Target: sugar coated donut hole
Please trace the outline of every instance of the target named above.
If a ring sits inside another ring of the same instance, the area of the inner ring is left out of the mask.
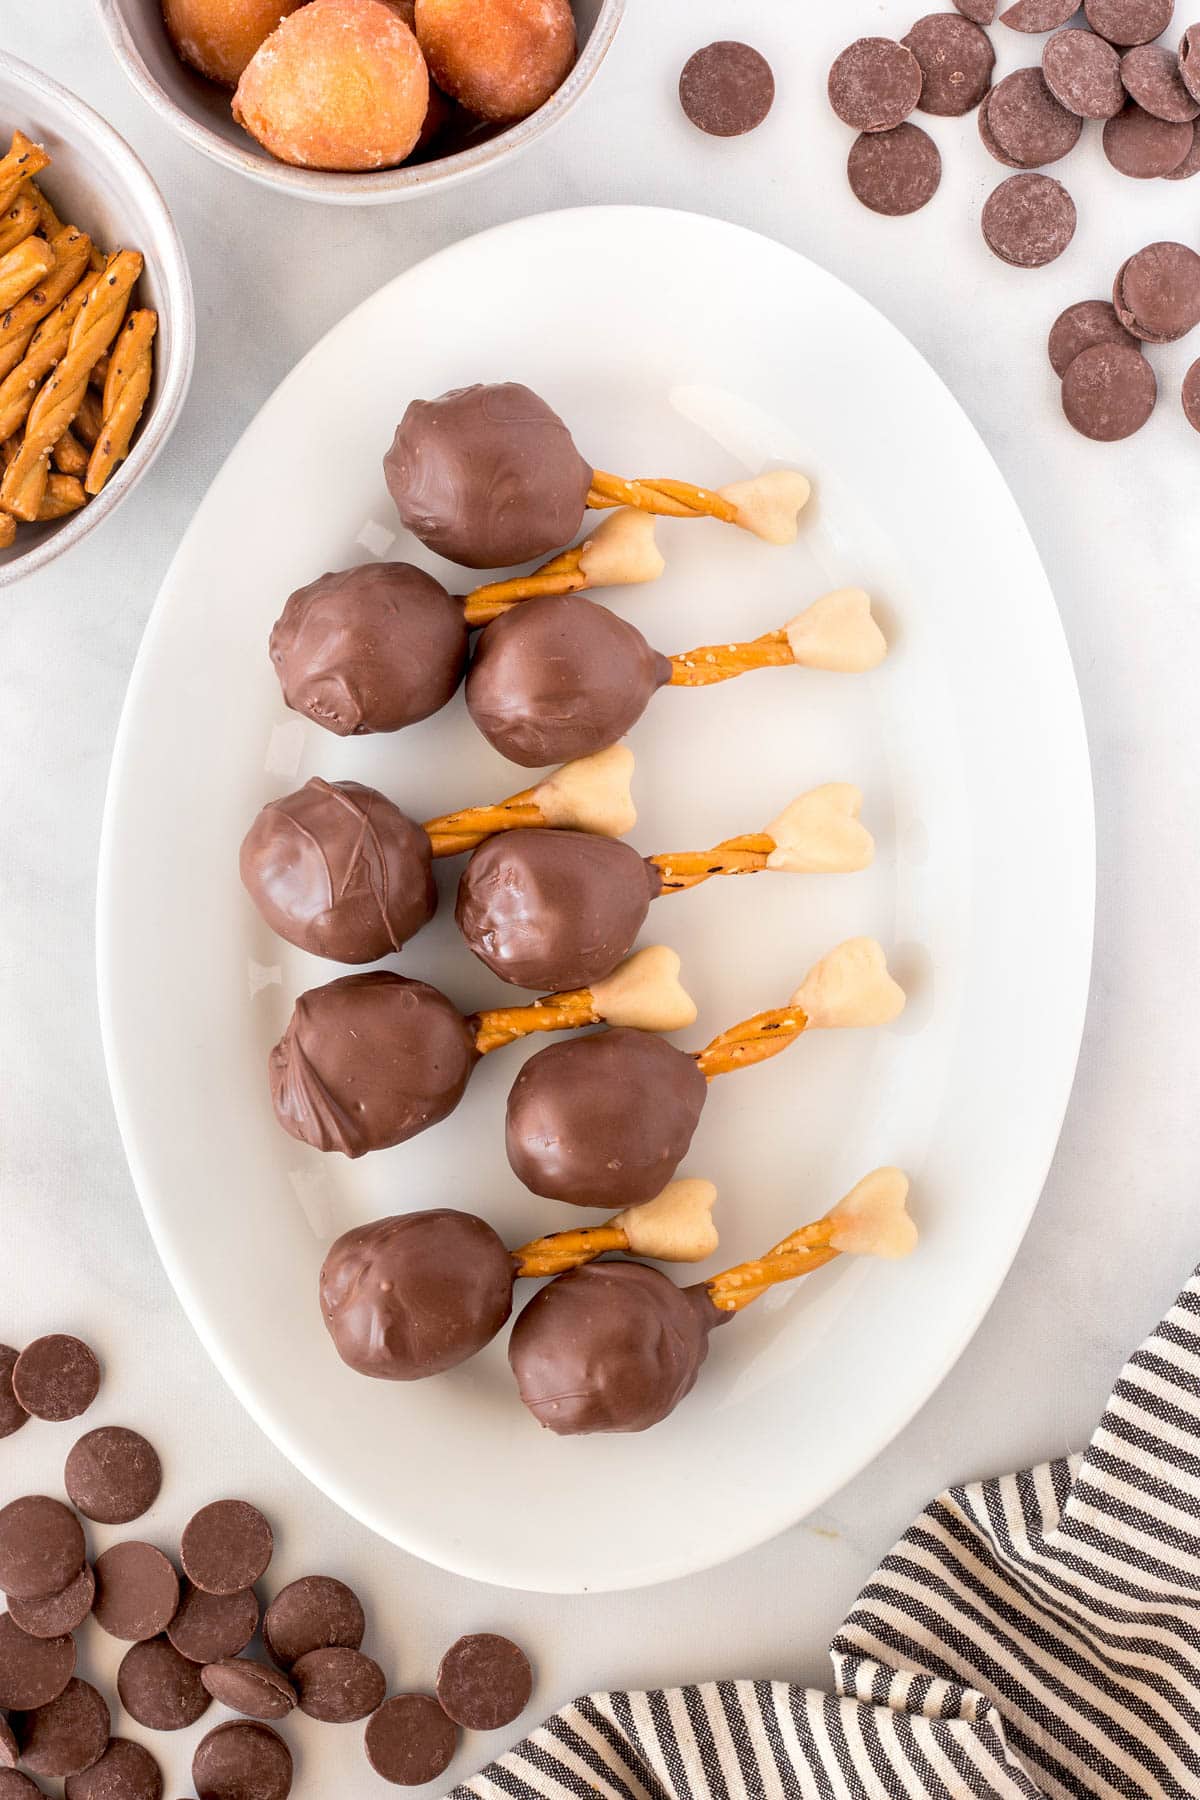
[[[178,57],[209,79],[233,88],[260,46],[286,16],[295,11],[303,0],[163,0],[163,17],[170,38]]]
[[[293,165],[333,171],[362,171],[395,166],[411,153],[421,134],[429,104],[429,75],[416,38],[391,0],[309,0],[266,39],[242,75],[233,100],[234,117],[274,156]]]
[[[576,47],[574,17],[569,0],[415,0],[416,33],[434,79],[440,87],[469,111],[493,122],[514,122],[536,111],[560,86],[574,62]]]

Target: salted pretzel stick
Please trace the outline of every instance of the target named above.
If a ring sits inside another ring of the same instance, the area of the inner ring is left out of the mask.
[[[23,184],[11,204],[0,216],[0,255],[5,255],[32,234],[40,225],[40,214],[32,190],[32,184]]]
[[[39,522],[57,519],[77,510],[85,504],[87,496],[82,482],[75,476],[59,473],[50,473],[37,515]]]
[[[725,1271],[706,1284],[708,1296],[718,1311],[737,1313],[772,1286],[801,1277],[844,1254],[872,1255],[887,1259],[905,1258],[917,1245],[917,1230],[906,1209],[910,1182],[900,1169],[884,1166],[865,1177],[823,1218],[798,1230],[762,1258]]]
[[[49,165],[50,157],[43,147],[34,143],[21,132],[16,130],[9,150],[0,161],[0,214],[10,205],[24,182]]]
[[[762,1062],[788,1048],[805,1030],[852,1028],[886,1024],[899,1015],[905,1004],[905,994],[889,973],[883,948],[873,939],[855,938],[838,945],[814,966],[785,1007],[758,1014],[722,1032],[694,1057],[699,1068],[708,1080]]]
[[[532,1278],[552,1276],[580,1266],[610,1252],[626,1252],[649,1260],[698,1263],[717,1250],[719,1238],[711,1217],[718,1190],[708,1181],[686,1178],[671,1182],[657,1197],[618,1214],[603,1225],[562,1231],[533,1241],[512,1252],[518,1276]]]
[[[641,584],[660,577],[666,565],[656,545],[653,516],[623,507],[610,515],[580,544],[547,561],[531,574],[484,585],[474,590],[464,598],[464,613],[469,627],[481,626],[525,600],[545,595],[561,595],[586,588]]]
[[[586,505],[596,510],[622,506],[680,519],[711,517],[737,526],[773,544],[787,544],[796,540],[799,516],[811,494],[810,482],[798,471],[783,469],[768,472],[750,480],[729,484],[716,491],[673,480],[653,479],[628,480],[604,471],[594,471]]]
[[[769,871],[796,873],[852,872],[869,867],[874,855],[874,840],[859,820],[863,799],[860,789],[850,784],[834,783],[813,789],[797,798],[760,833],[731,838],[704,852],[663,853],[647,859],[661,871],[661,895],[683,892],[716,876],[728,876]]]
[[[60,473],[80,478],[86,473],[88,462],[88,450],[72,430],[68,429],[54,446],[51,459],[55,469]]]
[[[89,372],[98,355],[106,351],[118,332],[131,291],[143,268],[141,253],[121,250],[111,258],[104,272],[96,278],[72,326],[66,355],[47,379],[30,409],[22,447],[0,483],[0,506],[20,518],[36,518],[46,484],[50,449],[74,419],[87,386]]]
[[[542,827],[580,830],[607,837],[622,837],[637,821],[629,786],[634,766],[633,753],[624,745],[618,745],[564,765],[534,786],[493,805],[470,808],[427,821],[423,828],[431,840],[433,857],[442,858],[471,851],[489,837],[508,830]]]
[[[86,274],[90,240],[86,235],[69,228],[51,243],[56,258],[53,270],[45,280],[25,295],[6,313],[0,315],[0,380],[4,380],[20,363],[29,348],[39,323],[53,312]]]
[[[66,353],[72,327],[95,278],[90,272],[84,275],[49,314],[26,337],[26,346],[16,364],[0,382],[0,436],[10,435],[24,424],[42,381]]]
[[[721,682],[751,671],[774,666],[799,666],[847,673],[864,672],[877,666],[887,654],[886,640],[872,616],[870,599],[863,590],[850,588],[828,594],[791,620],[785,627],[750,641],[703,647],[672,657],[672,686],[699,687]]]
[[[0,258],[0,314],[9,312],[16,303],[48,275],[55,267],[55,254],[50,245],[40,237],[29,235]]]
[[[152,374],[152,346],[157,327],[157,313],[141,308],[129,315],[113,347],[102,399],[102,427],[88,463],[85,487],[89,496],[99,493],[115,468],[127,455],[132,437],[149,393]]]
[[[643,1030],[669,1032],[693,1023],[697,1008],[679,982],[680,961],[675,952],[663,946],[655,946],[632,954],[606,978],[587,989],[568,990],[519,1007],[492,1009],[474,1014],[470,1020],[478,1053],[484,1055],[535,1033],[576,1029],[601,1022]]]
[[[28,184],[29,191],[38,212],[42,234],[50,241],[63,230],[63,223],[58,216],[53,206],[37,182],[31,180]]]
[[[89,385],[81,402],[73,427],[74,432],[89,450],[94,446],[99,434],[102,422],[102,402],[99,394]]]

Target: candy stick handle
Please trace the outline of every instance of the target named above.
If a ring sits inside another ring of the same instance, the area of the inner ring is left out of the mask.
[[[530,1278],[549,1277],[583,1265],[606,1253],[627,1250],[629,1246],[625,1231],[612,1224],[574,1229],[533,1240],[512,1253],[518,1277]]]
[[[722,1032],[694,1057],[700,1071],[709,1079],[760,1063],[790,1047],[808,1026],[809,1020],[801,1008],[795,1005],[760,1013]]]
[[[908,1180],[901,1170],[885,1166],[864,1177],[826,1216],[792,1233],[761,1258],[739,1265],[713,1278],[706,1286],[709,1297],[718,1310],[731,1313],[741,1310],[773,1285],[802,1277],[842,1254],[874,1255],[888,1260],[908,1256],[917,1244],[916,1227],[907,1212]]]
[[[433,857],[443,858],[468,852],[493,835],[518,828],[535,828],[547,824],[541,809],[533,797],[536,789],[527,789],[500,802],[453,812],[428,821],[422,826],[430,839]]]
[[[630,790],[634,761],[632,753],[625,745],[618,745],[563,766],[539,783],[493,805],[464,809],[427,821],[424,828],[430,838],[435,858],[465,853],[498,832],[522,828],[575,828],[610,837],[621,837],[637,820]]]
[[[720,1242],[711,1217],[718,1190],[709,1181],[687,1177],[670,1183],[659,1195],[612,1218],[605,1225],[564,1231],[531,1242],[512,1253],[520,1276],[551,1276],[595,1259],[608,1251],[628,1251],[634,1255],[669,1262],[700,1262],[713,1253]]]
[[[583,542],[547,561],[529,575],[483,585],[465,597],[464,610],[468,626],[481,626],[526,600],[544,595],[565,594],[589,587],[636,585],[652,581],[662,574],[666,564],[657,548],[653,515],[622,506],[609,514]]]
[[[661,895],[686,891],[716,876],[726,876],[761,872],[769,866],[768,859],[777,846],[767,834],[752,834],[729,839],[707,851],[659,854],[648,859],[661,872]]]
[[[682,482],[653,478],[629,480],[604,471],[594,471],[586,505],[595,511],[616,507],[629,507],[654,514],[679,518],[713,517],[727,523],[737,523],[737,506],[714,491]]]
[[[550,996],[520,1007],[490,1009],[473,1015],[470,1021],[473,1029],[476,1049],[481,1057],[535,1033],[575,1029],[601,1022],[591,990],[581,989]]]

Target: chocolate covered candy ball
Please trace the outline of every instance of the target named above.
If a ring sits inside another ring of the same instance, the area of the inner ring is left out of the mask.
[[[300,995],[284,1036],[269,1054],[269,1077],[276,1117],[290,1135],[323,1151],[338,1151],[352,1158],[403,1142],[449,1115],[460,1101],[477,1055],[468,1023],[444,995],[426,984],[381,970],[344,977]]]
[[[425,718],[444,706],[460,683],[466,659],[468,634],[462,605],[426,572],[406,563],[376,563],[322,576],[291,595],[270,636],[270,653],[288,706],[340,736],[394,731]]]
[[[435,1210],[385,1218],[345,1233],[330,1249],[320,1275],[321,1312],[341,1359],[362,1375],[406,1382],[438,1374],[472,1357],[494,1337],[510,1315],[514,1274],[513,1259],[491,1226],[471,1214],[449,1210]]]
[[[653,1034],[622,1027],[552,1045],[532,1056],[521,1069],[508,1098],[505,1145],[511,1167],[524,1184],[540,1196],[617,1211],[655,1197],[668,1184],[689,1146],[706,1099],[707,1083],[694,1058]]]
[[[570,830],[523,829],[491,837],[473,853],[460,880],[455,917],[470,950],[496,974],[511,983],[546,992],[586,987],[608,975],[631,947],[662,884],[658,869],[621,841]]]
[[[428,834],[378,791],[354,782],[329,783],[316,777],[298,791],[269,803],[257,816],[240,849],[240,879],[263,918],[280,937],[311,954],[347,963],[367,963],[398,950],[434,915],[437,899]]]
[[[450,560],[473,569],[496,569],[538,558],[567,544],[581,526],[593,472],[579,454],[564,422],[530,389],[516,382],[460,388],[431,401],[415,400],[408,405],[383,464],[387,485],[405,526],[424,544]]]
[[[524,767],[539,767],[592,754],[617,742],[641,716],[655,691],[671,681],[672,663],[652,648],[637,629],[601,605],[579,595],[538,597],[497,618],[480,634],[466,681],[467,706],[478,729],[503,756]]]
[[[704,1287],[681,1288],[659,1271],[635,1262],[597,1262],[562,1275],[545,1286],[518,1317],[510,1339],[509,1360],[523,1402],[542,1426],[559,1435],[643,1431],[665,1419],[691,1390],[707,1354],[709,1332],[728,1317],[713,1306]]]

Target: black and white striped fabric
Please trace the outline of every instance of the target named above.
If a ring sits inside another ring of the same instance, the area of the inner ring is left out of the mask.
[[[1200,1793],[1200,1276],[1198,1270],[1157,1329],[1128,1362],[1085,1454],[942,1494],[918,1519],[866,1586],[833,1644],[834,1695],[778,1683],[726,1681],[655,1692],[594,1694],[567,1708],[450,1797],[455,1800],[729,1800],[878,1800],[975,1797],[979,1800],[1196,1800]]]

